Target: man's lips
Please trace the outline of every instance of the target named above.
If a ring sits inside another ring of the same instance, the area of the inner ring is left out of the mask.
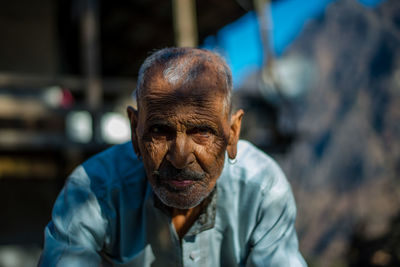
[[[171,186],[177,188],[184,188],[189,186],[193,184],[196,181],[190,180],[166,180],[165,182],[169,184]]]

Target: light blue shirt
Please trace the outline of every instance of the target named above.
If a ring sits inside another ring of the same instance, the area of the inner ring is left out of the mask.
[[[294,225],[296,214],[295,202],[289,185],[284,175],[278,166],[272,159],[248,142],[240,141],[238,145],[237,163],[231,164],[226,159],[223,171],[217,182],[216,188],[208,199],[210,203],[180,242],[170,216],[163,210],[146,179],[143,165],[136,157],[130,142],[115,146],[93,157],[81,165],[71,174],[56,201],[53,209],[52,220],[45,229],[45,244],[40,266],[169,266],[285,266],[307,266],[298,249],[298,242]]]

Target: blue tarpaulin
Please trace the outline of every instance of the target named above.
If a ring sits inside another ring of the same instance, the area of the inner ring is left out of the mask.
[[[240,87],[247,75],[253,72],[261,67],[263,62],[263,53],[259,27],[257,18],[255,12],[251,11],[236,21],[226,26],[219,31],[216,36],[210,36],[206,38],[202,47],[205,48],[219,51],[226,59],[232,70],[234,85],[235,88]],[[281,55],[300,33],[307,21],[322,15],[328,5],[336,0],[309,0],[305,1],[293,0],[284,0],[271,3],[272,28],[270,41],[273,51],[277,56]],[[384,0],[358,0],[364,5],[368,7],[374,7]]]

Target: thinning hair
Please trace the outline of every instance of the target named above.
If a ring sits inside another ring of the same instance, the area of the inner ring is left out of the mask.
[[[180,83],[184,84],[194,82],[197,77],[203,73],[205,66],[212,69],[218,79],[224,80],[224,86],[220,90],[224,96],[224,108],[230,115],[231,109],[232,81],[232,75],[230,69],[224,59],[217,54],[205,49],[189,48],[165,48],[155,52],[145,59],[139,70],[136,92],[136,98],[138,106],[141,98],[146,88],[146,80],[152,78],[152,76],[147,74],[156,66],[158,71],[162,71],[163,78],[171,84],[175,85]]]

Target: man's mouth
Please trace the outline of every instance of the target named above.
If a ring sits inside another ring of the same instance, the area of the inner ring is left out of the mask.
[[[170,188],[170,189],[180,191],[185,190],[194,185],[205,178],[205,173],[198,172],[186,169],[177,169],[169,165],[168,168],[165,167],[160,170],[153,171],[153,174],[160,184],[163,184]]]
[[[182,189],[192,185],[196,181],[190,180],[176,180],[172,179],[170,180],[166,180],[165,182],[169,184],[171,186],[178,189]]]

